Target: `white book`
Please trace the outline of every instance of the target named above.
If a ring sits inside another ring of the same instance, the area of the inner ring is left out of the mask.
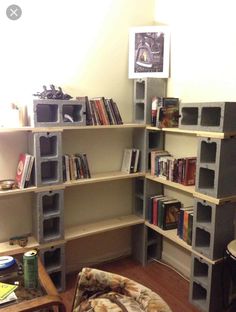
[[[132,149],[125,149],[124,151],[122,163],[121,170],[123,172],[130,173],[131,164],[132,156]]]

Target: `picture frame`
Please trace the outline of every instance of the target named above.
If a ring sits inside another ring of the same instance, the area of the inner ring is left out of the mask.
[[[166,26],[144,26],[142,27],[134,27],[129,30],[129,78],[135,78],[135,79],[147,77],[162,78],[169,78],[169,65],[170,43],[170,29]]]

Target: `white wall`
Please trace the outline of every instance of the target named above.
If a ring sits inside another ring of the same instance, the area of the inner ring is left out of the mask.
[[[8,20],[5,13],[6,7],[13,2],[9,0],[1,0],[0,7],[1,29],[0,28],[1,48],[0,61],[1,105],[7,104],[13,101],[31,105],[33,93],[41,90],[44,83],[48,86],[52,83],[62,86],[64,91],[75,96],[83,95],[112,97],[116,100],[125,121],[132,121],[132,80],[128,80],[128,31],[131,26],[150,25],[154,20],[154,0],[143,1],[139,0],[85,0],[69,0],[65,1],[51,0],[20,0],[16,2],[22,9],[22,16],[18,21]]]
[[[170,26],[171,32],[171,74],[168,83],[168,95],[175,96],[181,98],[183,102],[205,101],[236,100],[235,86],[236,72],[236,35],[235,4],[235,0],[201,0],[197,1],[193,0],[156,0],[155,19],[157,24],[165,24]]]

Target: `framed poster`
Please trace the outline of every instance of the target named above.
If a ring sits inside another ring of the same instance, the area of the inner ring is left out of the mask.
[[[169,76],[169,64],[170,42],[170,32],[168,27],[162,26],[146,26],[140,27],[131,28],[129,34],[129,78],[141,78],[145,77],[168,78]]]

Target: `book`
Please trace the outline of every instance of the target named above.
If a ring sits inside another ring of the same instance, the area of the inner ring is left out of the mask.
[[[127,149],[127,148],[124,150],[122,163],[121,170],[123,172],[130,173],[131,164],[132,158],[132,149]]]
[[[171,200],[173,201],[169,201],[163,202],[162,207],[163,205],[163,229],[166,230],[173,229],[177,228],[180,210],[181,206],[181,202],[178,200]]]
[[[178,98],[170,97],[159,97],[158,100],[157,112],[156,123],[156,127],[160,128],[177,127],[178,127],[179,119],[179,100]]]
[[[17,187],[21,189],[25,187],[25,183],[28,170],[31,159],[31,155],[26,153],[21,153],[19,156],[18,163],[16,171],[16,175],[15,179]]]
[[[196,164],[197,160],[196,157],[186,157],[185,160],[185,165],[184,176],[182,182],[182,184],[187,185],[185,186],[195,185],[196,169]]]
[[[14,291],[12,292],[5,298],[4,299],[0,299],[0,305],[3,305],[8,303],[12,301],[14,301],[18,299]]]
[[[2,300],[6,298],[10,294],[17,288],[17,285],[14,285],[6,283],[0,282],[0,300]]]
[[[32,175],[33,171],[33,169],[35,158],[33,155],[30,155],[30,158],[28,168],[26,174],[25,184],[24,187],[26,187],[30,186],[31,182]]]
[[[157,107],[158,101],[157,97],[153,97],[152,99],[151,108],[151,126],[156,127],[157,111]]]
[[[183,235],[184,229],[183,231],[184,225],[184,214],[186,211],[190,211],[188,212],[193,213],[193,207],[181,207],[180,210],[178,222],[177,229],[177,235],[182,239],[183,239]]]

